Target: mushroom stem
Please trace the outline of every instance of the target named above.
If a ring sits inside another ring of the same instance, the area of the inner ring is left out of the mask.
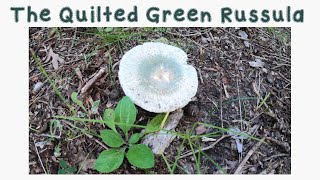
[[[170,112],[167,112],[164,118],[161,123],[160,128],[161,130],[163,128],[167,119]]]

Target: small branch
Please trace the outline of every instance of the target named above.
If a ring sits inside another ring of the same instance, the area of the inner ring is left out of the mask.
[[[244,158],[240,164],[238,166],[234,173],[235,174],[240,174],[243,168],[243,167],[245,164],[253,154],[260,146],[264,140],[266,138],[264,138],[262,139],[253,146],[252,148]]]
[[[94,75],[95,76],[91,78],[84,86],[81,90],[81,95],[84,95],[91,87],[106,71],[106,68],[102,68]]]
[[[191,34],[184,34],[178,33],[167,31],[163,32],[165,33],[177,36],[184,37],[200,36],[203,36],[201,35],[208,33],[206,32],[210,32],[213,28],[210,28],[202,32],[198,32]]]
[[[46,169],[45,169],[42,161],[37,148],[36,145],[34,138],[33,140],[35,149],[40,163],[45,174],[47,174]]]
[[[200,68],[196,68],[198,71],[199,76],[201,84],[205,83],[204,82],[201,72],[201,69]]]
[[[95,142],[101,146],[105,149],[107,150],[110,149],[101,142],[95,138],[93,138]]]
[[[237,36],[228,31],[223,28],[218,28],[220,29],[232,36],[239,39],[247,41],[251,41],[249,39],[240,37],[241,36]]]
[[[68,53],[70,53],[74,45],[74,40],[75,42],[77,32],[77,28],[75,28],[74,35],[72,39],[72,43],[70,48],[68,49]]]
[[[227,91],[225,84],[222,82],[224,92],[227,99],[231,98],[230,97],[229,93]]]
[[[207,98],[211,103],[212,101],[212,105],[213,103],[215,107],[218,108],[218,107],[217,103],[213,101],[213,100],[208,97]],[[222,126],[222,128],[223,128],[223,127]]]
[[[219,76],[220,82],[220,104],[219,102],[220,106],[220,113],[221,127],[224,128],[223,117],[222,101],[222,91],[223,87],[222,87],[221,72]],[[225,132],[222,133],[225,134]]]
[[[214,68],[203,67],[202,69],[208,71],[213,71],[218,72],[218,70]]]
[[[278,154],[271,156],[267,158],[263,159],[263,161],[268,161],[274,158],[286,156],[289,156],[289,154]]]
[[[216,141],[212,144],[206,147],[204,147],[199,150],[194,151],[194,153],[198,153],[200,150],[203,151],[213,148],[216,144],[222,140],[227,137],[231,137],[228,135],[224,135],[222,136]],[[180,159],[194,154],[193,153],[193,152],[188,152],[183,155],[178,158]]]
[[[77,68],[76,67],[75,72],[77,76],[82,83],[83,80],[83,76],[80,70],[80,68]]]
[[[290,148],[291,150],[289,143],[280,141],[272,138],[270,137],[265,137],[265,139],[271,141],[271,142],[276,144],[281,147],[284,151],[289,152],[290,152]]]
[[[242,111],[242,106],[240,98],[240,94],[239,83],[238,76],[236,79],[237,89],[238,97],[239,101],[238,99],[239,106],[240,122],[240,129],[242,133],[243,130],[243,126]],[[242,159],[243,155],[242,150],[240,152],[239,161]],[[241,145],[243,145],[243,139],[240,139]]]

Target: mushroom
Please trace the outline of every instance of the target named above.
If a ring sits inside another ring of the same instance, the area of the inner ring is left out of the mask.
[[[124,92],[135,104],[148,111],[157,113],[170,112],[174,111],[187,105],[196,94],[198,85],[198,79],[196,69],[187,63],[187,54],[179,48],[158,42],[148,42],[137,46],[125,53],[120,62],[119,69],[119,78],[120,84]]]

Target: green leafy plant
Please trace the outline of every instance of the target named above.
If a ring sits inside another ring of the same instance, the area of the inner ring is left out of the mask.
[[[74,174],[76,170],[76,168],[72,166],[68,166],[66,161],[62,159],[59,161],[59,167],[60,167],[58,171],[58,174]]]
[[[98,109],[100,104],[100,100],[98,100],[94,102],[91,108],[91,113],[93,114],[97,114],[98,113]]]
[[[132,127],[145,129],[142,133],[136,133],[132,134],[127,142],[121,143],[124,141],[120,135],[122,141],[118,139],[119,147],[101,152],[96,162],[95,167],[99,172],[111,172],[120,167],[125,157],[126,157],[131,164],[137,167],[143,168],[149,164],[154,163],[154,159],[149,161],[148,155],[153,156],[148,153],[145,153],[143,145],[137,144],[141,137],[148,133],[156,132],[161,130],[160,125],[167,114],[159,114],[153,118],[146,126],[134,124]],[[252,140],[261,141],[260,139],[243,132],[238,132],[229,128],[225,128],[204,123],[196,122],[188,132],[184,133],[181,132],[167,131],[174,134],[183,140],[178,150],[178,153],[174,160],[166,158],[164,154],[161,155],[166,164],[170,174],[173,174],[177,168],[186,173],[190,173],[178,164],[178,160],[182,157],[182,151],[186,145],[190,146],[191,152],[195,160],[197,173],[201,174],[200,157],[206,157],[221,173],[226,174],[226,171],[210,156],[201,149],[201,145],[199,141],[202,137],[213,138],[217,138],[222,139],[228,137],[227,135],[223,135],[223,132],[230,132],[237,135],[252,139]],[[75,117],[57,116],[54,118],[70,120],[72,121],[89,122],[109,124],[108,127],[115,127],[121,123],[114,122],[115,118],[114,110],[110,109],[106,109],[104,115],[104,120],[88,119]],[[195,134],[195,128],[201,124],[207,128],[211,128],[215,131],[205,134],[199,135]],[[113,133],[111,134],[109,129],[109,134],[106,135],[113,137]],[[115,141],[111,141],[111,144],[116,145]],[[232,102],[236,100],[231,100],[224,103]],[[248,98],[247,98],[242,100],[253,100]],[[101,135],[93,135],[97,137],[101,137]],[[128,151],[126,151],[128,147]]]
[[[85,112],[87,113],[87,111],[83,104],[81,100],[78,99],[78,94],[76,92],[72,92],[71,96],[71,100],[76,104],[81,107],[84,111]]]
[[[111,149],[102,151],[99,155],[95,163],[95,169],[100,172],[104,173],[108,173],[112,172],[120,167],[125,157],[128,159],[129,163],[138,168],[145,169],[152,168],[154,165],[154,156],[150,148],[143,144],[137,144],[143,135],[139,133],[134,133],[129,138],[129,132],[135,123],[137,111],[133,103],[128,96],[124,96],[119,102],[115,109],[105,109],[103,116],[103,122],[111,129],[105,129],[100,132],[100,136],[103,141]],[[116,125],[121,129],[124,134],[125,140],[121,135],[116,129]],[[148,132],[157,129],[150,125]]]

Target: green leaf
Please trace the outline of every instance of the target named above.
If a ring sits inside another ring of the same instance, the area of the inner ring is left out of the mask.
[[[108,32],[112,32],[113,31],[113,27],[107,27],[103,30],[108,33]]]
[[[62,159],[59,161],[59,164],[62,169],[63,167],[63,169],[68,167],[66,161]]]
[[[64,169],[59,169],[58,172],[58,174],[67,174],[66,170]]]
[[[124,157],[124,152],[123,150],[111,149],[110,150],[106,150],[100,153],[96,161],[94,166],[96,170],[100,172],[107,173],[111,172],[119,168],[123,161]]]
[[[154,167],[154,156],[150,148],[144,144],[137,144],[139,145],[134,145],[130,147],[127,153],[127,158],[130,163],[135,166],[142,169],[145,169]]]
[[[83,118],[87,116],[87,114],[82,112],[79,112],[78,115],[80,118]]]
[[[165,114],[159,114],[153,118],[147,125],[145,130],[145,134],[155,132],[160,130],[160,126],[165,116]]]
[[[58,145],[55,146],[54,151],[54,155],[55,157],[59,157],[61,154],[61,142],[59,142]]]
[[[70,167],[68,166],[66,161],[62,159],[59,161],[59,164],[61,168],[61,169],[58,170],[58,174],[74,174],[76,170],[75,167],[71,166]]]
[[[113,130],[113,131],[117,132],[117,131],[115,127],[115,114],[114,110],[110,109],[106,109],[104,112],[103,116],[103,120],[106,122],[107,126]]]
[[[134,104],[133,103],[128,96],[124,96],[119,102],[119,103],[115,109],[115,115],[116,119],[115,120],[120,123],[119,126],[126,135],[134,123],[136,119],[136,115],[137,111]]]
[[[68,174],[74,174],[76,172],[76,168],[73,166],[70,167],[66,169],[66,170]]]
[[[106,129],[107,130],[102,130],[100,133],[102,139],[108,146],[113,147],[121,147],[119,146],[123,145],[124,141],[120,135],[120,134],[117,133],[112,130]]]
[[[141,136],[140,133],[134,133],[134,135],[133,133],[129,139],[129,143],[131,144],[134,144],[138,142]]]
[[[98,31],[101,33],[108,33],[113,31],[113,27],[104,27],[106,28],[102,27],[97,27]]]
[[[92,114],[97,114],[98,113],[99,103],[100,105],[100,100],[98,100],[94,102],[91,109]]]
[[[56,136],[60,137],[62,129],[63,128],[59,120],[51,120],[49,125],[50,133],[51,136]]]
[[[104,28],[102,27],[97,27],[97,29],[101,34],[104,30]]]
[[[72,92],[71,96],[71,100],[76,104],[82,108],[86,113],[87,111],[82,102],[82,101],[77,98],[78,94],[79,93],[73,92]]]

